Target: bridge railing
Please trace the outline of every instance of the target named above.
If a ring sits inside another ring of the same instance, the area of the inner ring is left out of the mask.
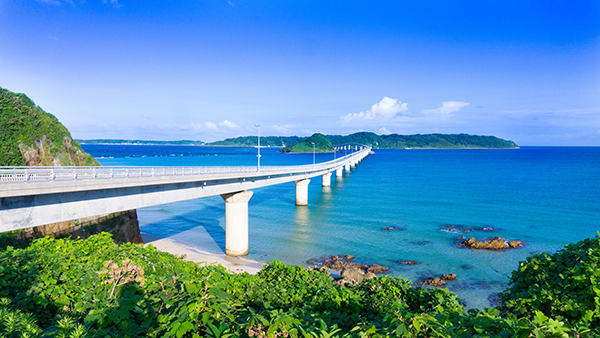
[[[0,184],[7,183],[22,183],[66,181],[142,178],[159,177],[201,175],[228,174],[244,174],[257,173],[259,169],[255,166],[213,166],[179,167],[141,167],[131,166],[109,167],[83,167],[79,166],[45,167],[0,167]],[[273,173],[306,172],[324,170],[332,170],[343,165],[358,154],[371,149],[368,148],[331,161],[305,165],[283,166],[260,166],[260,172]]]

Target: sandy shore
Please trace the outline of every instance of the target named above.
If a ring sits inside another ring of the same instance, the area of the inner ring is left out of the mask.
[[[151,245],[162,251],[177,255],[186,255],[185,260],[196,262],[207,265],[218,264],[226,268],[230,271],[236,273],[240,273],[247,272],[251,274],[255,274],[261,269],[263,264],[251,260],[235,257],[228,256],[223,254],[215,254],[207,252],[204,252],[196,248],[190,247],[180,243],[177,243],[167,238],[158,238],[142,233],[142,238],[144,242],[144,246]]]

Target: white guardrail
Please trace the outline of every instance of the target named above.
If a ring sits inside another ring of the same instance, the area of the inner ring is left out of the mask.
[[[0,184],[11,183],[21,183],[67,181],[94,180],[139,178],[157,177],[223,174],[239,174],[262,173],[314,171],[332,169],[340,166],[357,155],[371,149],[367,148],[362,150],[331,161],[308,165],[290,166],[261,166],[259,172],[257,166],[214,166],[192,167],[156,167],[130,166],[108,167],[99,166],[95,167],[68,166],[46,167],[0,167]]]

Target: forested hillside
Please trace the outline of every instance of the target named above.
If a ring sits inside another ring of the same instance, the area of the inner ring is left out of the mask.
[[[304,139],[304,138],[296,136],[261,136],[260,140],[261,146],[270,147],[282,147],[282,143],[283,144],[287,145],[296,143]],[[244,137],[231,138],[206,144],[206,145],[217,146],[257,146],[258,136],[242,136]]]
[[[24,94],[17,94],[0,87],[0,147],[0,165],[9,166],[34,165],[98,165],[97,161],[91,156],[83,151],[78,142],[72,140],[70,133],[58,120],[55,116],[44,111]]]
[[[357,143],[374,146],[372,148],[389,149],[420,148],[425,149],[482,149],[491,148],[502,149],[519,148],[514,142],[501,139],[494,136],[485,136],[462,134],[427,134],[405,135],[393,134],[380,136],[371,132],[359,132],[347,136],[335,135],[327,135],[334,146],[349,143]]]
[[[311,136],[301,141],[294,144],[289,145],[281,149],[280,152],[287,153],[305,153],[314,151],[318,153],[327,152],[332,152],[333,148],[332,144],[329,140],[324,134],[316,133]]]
[[[322,135],[330,142],[332,146],[354,143],[368,145],[380,149],[403,149],[407,148],[422,149],[515,149],[519,147],[516,143],[493,136],[486,136],[462,134],[427,134],[405,135],[394,134],[386,135],[378,135],[372,132],[359,132],[348,135]],[[261,137],[261,146],[282,147],[282,139],[287,147],[282,152],[303,152],[312,151],[312,146],[303,150],[291,150],[296,144],[303,145],[308,138],[295,136],[289,137],[271,136]],[[205,144],[207,145],[232,146],[257,146],[257,136],[246,136],[244,137],[231,138],[220,141]],[[325,151],[323,147],[320,151]]]

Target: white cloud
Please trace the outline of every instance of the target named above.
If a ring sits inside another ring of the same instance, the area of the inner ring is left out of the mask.
[[[202,124],[206,129],[215,130],[217,130],[217,128],[216,124],[215,124],[211,122],[206,122]]]
[[[341,119],[346,122],[354,121],[367,120],[373,120],[375,119],[382,120],[394,118],[396,116],[400,113],[408,110],[407,103],[402,103],[400,100],[387,97],[384,97],[381,101],[373,105],[370,110],[365,111],[367,112],[352,113],[342,116]]]
[[[426,115],[430,115],[439,114],[449,116],[453,113],[458,111],[462,108],[469,105],[471,103],[456,101],[446,101],[442,103],[442,104],[439,108],[428,110],[423,110],[422,113]]]
[[[387,134],[391,134],[391,132],[384,127],[383,127],[377,130],[378,135],[379,134],[382,135]]]
[[[223,127],[234,130],[239,130],[243,129],[234,123],[227,120],[225,120],[219,124],[222,128]]]
[[[272,125],[270,128],[281,134],[285,135],[291,132],[291,128],[297,127],[296,126],[292,124],[289,124],[287,125],[280,126],[276,125]]]

